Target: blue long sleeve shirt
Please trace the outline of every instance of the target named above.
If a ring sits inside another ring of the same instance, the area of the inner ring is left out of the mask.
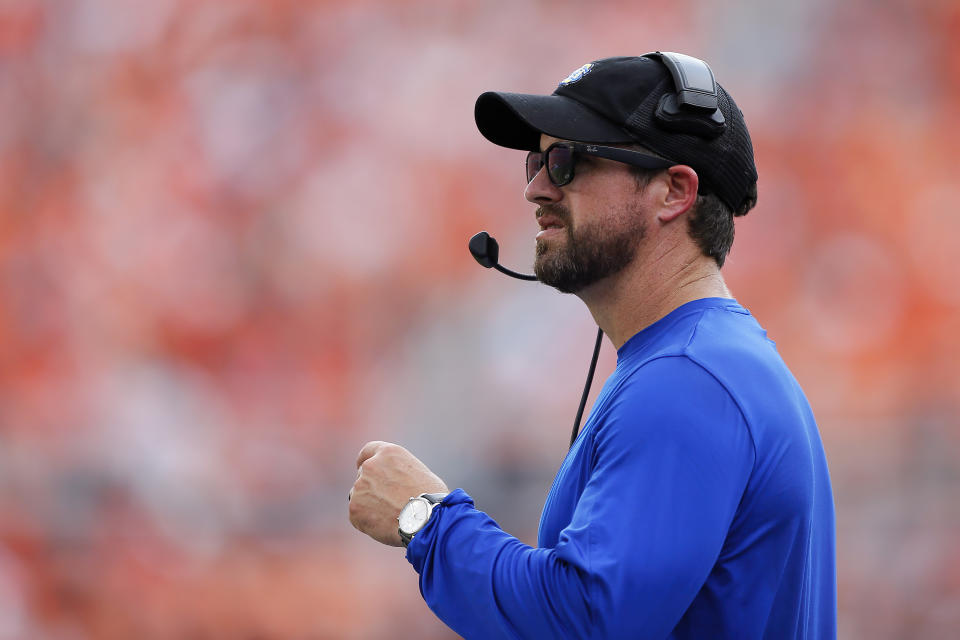
[[[420,575],[420,590],[427,604],[448,626],[466,638],[832,639],[836,637],[835,533],[832,492],[822,443],[807,399],[762,329],[745,309],[731,299],[710,298],[687,303],[636,335],[619,349],[616,369],[605,384],[582,431],[560,467],[541,516],[536,549],[507,534],[459,488],[450,494],[407,548],[407,558]]]

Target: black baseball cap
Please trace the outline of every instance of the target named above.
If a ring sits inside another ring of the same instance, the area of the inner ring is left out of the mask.
[[[597,60],[582,66],[561,82],[551,95],[487,92],[478,97],[475,107],[475,121],[482,135],[497,145],[520,150],[539,151],[541,134],[572,141],[599,144],[638,144],[674,162],[691,166],[699,175],[702,191],[713,192],[735,212],[741,208],[757,179],[752,143],[742,114],[731,96],[716,81],[705,62],[687,56],[657,52],[637,57],[614,57]],[[691,77],[700,73],[701,86],[713,86],[712,104],[689,104],[678,110],[676,104],[685,71],[669,63],[678,60],[696,63],[685,68]]]

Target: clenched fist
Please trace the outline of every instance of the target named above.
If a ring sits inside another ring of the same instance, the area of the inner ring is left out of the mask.
[[[445,493],[449,491],[444,482],[406,449],[398,445],[380,441],[373,441],[364,445],[357,459],[358,475],[349,495],[349,518],[352,526],[382,543],[393,546],[401,546],[397,517],[410,498],[425,493]]]

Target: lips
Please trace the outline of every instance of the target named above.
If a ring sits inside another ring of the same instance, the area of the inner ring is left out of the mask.
[[[540,231],[536,235],[537,241],[542,240],[553,235],[563,234],[565,226],[559,218],[545,215],[538,218],[538,223],[540,227]]]
[[[537,220],[541,230],[553,229],[555,228],[559,229],[565,226],[560,219],[554,216],[545,215],[537,218]]]

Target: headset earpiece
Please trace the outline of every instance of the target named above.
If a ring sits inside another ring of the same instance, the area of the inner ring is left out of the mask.
[[[659,102],[655,114],[656,121],[665,128],[674,131],[691,134],[706,138],[715,138],[722,134],[726,127],[725,118],[719,108],[717,85],[712,70],[703,60],[682,54],[667,52],[653,52],[643,56],[661,61],[670,72],[677,92],[664,94]]]

